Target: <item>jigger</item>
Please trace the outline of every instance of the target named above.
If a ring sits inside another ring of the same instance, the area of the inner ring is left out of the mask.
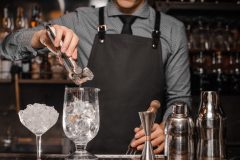
[[[154,122],[156,116],[154,112],[146,111],[144,112],[139,112],[139,114],[141,122],[142,127],[143,127],[146,138],[143,151],[142,150],[141,160],[154,160],[155,158],[153,151],[152,145],[151,142],[151,136],[150,138],[151,133],[151,129]]]

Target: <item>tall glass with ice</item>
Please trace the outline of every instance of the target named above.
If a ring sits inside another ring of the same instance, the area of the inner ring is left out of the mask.
[[[63,128],[66,136],[75,143],[76,150],[74,154],[69,157],[69,159],[73,158],[84,159],[97,159],[97,157],[93,155],[86,151],[87,143],[91,140],[96,136],[99,129],[99,123],[100,119],[99,114],[99,107],[98,92],[101,91],[97,88],[85,87],[86,88],[76,87],[71,88],[67,87],[65,89],[64,101],[63,116]]]

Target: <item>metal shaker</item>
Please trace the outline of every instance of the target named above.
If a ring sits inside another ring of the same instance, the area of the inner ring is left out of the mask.
[[[164,134],[165,132],[165,153],[164,153],[166,160],[193,160],[194,152],[194,147],[193,134],[194,124],[192,120],[189,116],[188,113],[188,109],[186,104],[182,102],[178,102],[174,104],[173,103],[173,107],[172,114],[168,117],[167,121],[166,119]]]
[[[200,160],[223,160],[224,158],[224,154],[223,133],[223,116],[221,115],[221,111],[220,107],[218,103],[218,94],[214,91],[204,91],[202,92],[201,93],[201,100],[198,117],[196,121],[196,125],[198,132],[197,154],[197,159]]]

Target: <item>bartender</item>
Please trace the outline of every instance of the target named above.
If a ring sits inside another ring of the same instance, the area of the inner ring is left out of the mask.
[[[99,133],[88,145],[88,150],[93,153],[125,153],[130,142],[132,147],[137,147],[138,150],[142,150],[145,139],[143,130],[138,127],[140,123],[138,112],[143,111],[147,109],[152,100],[156,99],[160,101],[162,105],[157,115],[156,121],[152,129],[151,140],[155,153],[162,153],[164,146],[164,122],[171,111],[171,104],[177,101],[182,101],[186,103],[190,106],[190,77],[186,35],[183,23],[172,17],[160,12],[156,11],[150,6],[146,0],[112,0],[103,8],[80,8],[57,19],[50,21],[56,31],[56,37],[54,43],[54,47],[59,47],[61,39],[63,42],[61,49],[66,55],[77,60],[81,66],[90,68],[94,75],[94,79],[84,84],[84,86],[99,87],[101,91],[99,96],[101,121]],[[23,29],[9,35],[3,42],[0,48],[5,57],[14,60],[22,59],[44,53],[46,50],[45,46],[51,47],[51,42],[47,35],[44,24],[31,29]]]

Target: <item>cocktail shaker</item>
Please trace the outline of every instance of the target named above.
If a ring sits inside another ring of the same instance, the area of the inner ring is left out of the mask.
[[[166,119],[164,134],[165,132],[165,153],[164,153],[166,160],[193,160],[194,152],[193,132],[194,124],[192,120],[188,114],[188,109],[186,104],[182,102],[178,102],[173,104],[173,109],[172,114],[168,117],[167,121]]]
[[[201,93],[201,100],[198,117],[196,121],[196,125],[198,132],[197,154],[197,159],[200,160],[223,160],[224,158],[224,153],[223,132],[223,118],[219,104],[219,98],[217,92],[213,91],[204,91],[202,92]]]

